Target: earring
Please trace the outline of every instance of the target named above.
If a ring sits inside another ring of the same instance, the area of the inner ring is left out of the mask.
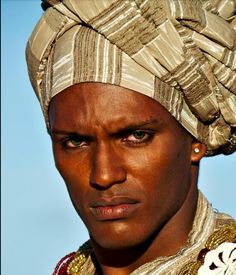
[[[194,147],[194,153],[197,154],[201,151],[200,150],[197,146],[195,149]]]

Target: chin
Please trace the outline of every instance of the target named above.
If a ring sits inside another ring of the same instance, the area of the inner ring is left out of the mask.
[[[142,227],[143,226],[136,227],[136,229],[130,228],[126,225],[124,223],[120,223],[116,222],[116,224],[112,226],[110,225],[104,226],[103,230],[98,230],[98,226],[95,231],[91,230],[90,231],[90,236],[91,240],[101,247],[105,249],[112,250],[125,250],[142,245],[144,243],[153,235],[151,232],[145,232]]]
[[[92,237],[91,236],[91,240],[97,244],[100,247],[107,250],[114,251],[114,250],[119,251],[124,250],[128,250],[141,245],[143,242],[140,240],[129,238],[117,237],[116,239],[114,238],[105,238],[95,239]]]

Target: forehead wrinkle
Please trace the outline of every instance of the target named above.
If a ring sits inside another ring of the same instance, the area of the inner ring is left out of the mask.
[[[121,129],[140,122],[141,121],[138,121],[136,117],[128,117],[124,115],[108,116],[105,117],[101,116],[97,117],[97,116],[93,114],[90,118],[86,116],[87,114],[83,116],[83,120],[78,118],[74,124],[75,128],[88,131],[92,130],[97,131],[101,129],[107,133],[113,133]]]

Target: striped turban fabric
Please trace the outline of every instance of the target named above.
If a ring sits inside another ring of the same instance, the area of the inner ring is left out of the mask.
[[[43,3],[48,7],[37,24],[28,42],[26,52],[29,74],[34,89],[40,102],[48,128],[48,109],[51,98],[74,84],[85,82],[95,82],[106,83],[121,86],[153,98],[167,109],[186,130],[207,146],[207,155],[212,155],[220,153],[229,154],[236,151],[236,2],[231,0],[81,0],[48,0]]]

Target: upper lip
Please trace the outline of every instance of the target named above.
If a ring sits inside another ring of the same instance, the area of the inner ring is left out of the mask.
[[[92,202],[90,207],[93,208],[99,207],[114,206],[124,204],[135,204],[140,202],[136,199],[127,197],[115,196],[117,197],[106,197],[100,198],[94,202],[93,203]]]

